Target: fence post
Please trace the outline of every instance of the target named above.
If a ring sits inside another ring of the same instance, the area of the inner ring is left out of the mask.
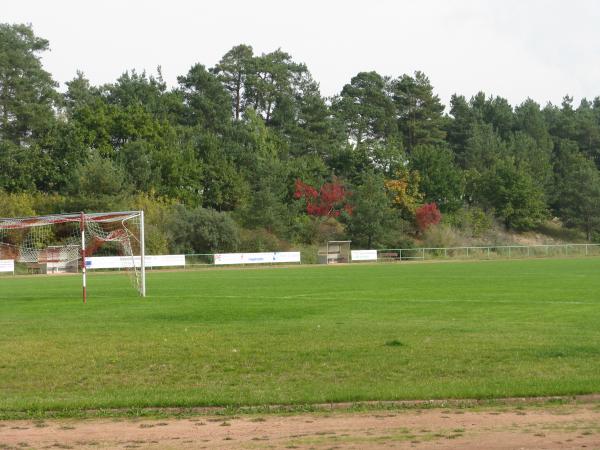
[[[528,245],[527,250],[527,257],[530,257],[530,248]]]
[[[487,256],[489,260],[490,258],[490,247],[488,247],[487,250]]]
[[[425,260],[425,248],[422,248],[422,260]]]
[[[444,248],[444,256],[447,260],[448,255],[447,254],[447,248]]]
[[[466,256],[469,257],[469,247],[467,247],[466,250]]]
[[[511,258],[511,248],[509,245],[508,250],[508,258]]]
[[[399,261],[402,261],[402,249],[399,249]]]
[[[588,256],[588,244],[586,244],[585,247],[585,255]]]

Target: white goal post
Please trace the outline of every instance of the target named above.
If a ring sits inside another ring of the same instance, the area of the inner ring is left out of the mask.
[[[43,216],[11,218],[0,218],[0,260],[12,260],[25,266],[29,272],[50,273],[76,272],[82,270],[83,303],[87,298],[87,269],[86,258],[96,254],[115,254],[132,259],[131,272],[135,287],[142,297],[146,295],[145,260],[144,211],[122,211],[121,212],[56,214]],[[140,256],[140,264],[135,264],[135,255]]]

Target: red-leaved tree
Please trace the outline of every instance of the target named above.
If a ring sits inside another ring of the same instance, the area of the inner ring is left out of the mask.
[[[417,209],[415,214],[416,222],[420,232],[424,232],[432,225],[438,224],[440,221],[442,216],[435,202],[430,203],[422,205]]]
[[[297,199],[304,199],[306,202],[306,211],[309,215],[321,217],[338,217],[342,211],[352,214],[352,207],[348,202],[348,198],[351,193],[335,178],[333,182],[323,184],[319,190],[297,179],[295,183],[295,190],[294,197]]]

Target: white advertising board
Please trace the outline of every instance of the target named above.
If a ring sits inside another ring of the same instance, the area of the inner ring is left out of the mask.
[[[150,255],[145,257],[145,261],[146,267],[174,267],[185,266],[185,255]],[[136,257],[136,265],[140,266],[141,265],[139,257]]]
[[[281,263],[301,263],[301,252],[274,252],[274,262]]]
[[[377,250],[352,250],[351,253],[351,260],[354,261],[376,261],[377,259]]]
[[[15,268],[14,264],[14,260],[0,260],[0,272],[7,272],[14,273],[14,268]]]
[[[113,256],[109,257],[90,257],[86,258],[86,269],[110,269],[131,268],[133,264],[131,257],[123,256]],[[160,267],[174,267],[185,266],[185,255],[147,255],[145,258],[145,265],[147,268]],[[134,259],[136,267],[141,267],[141,258],[135,255]]]
[[[214,261],[215,265],[242,264],[280,263],[298,263],[301,261],[300,252],[263,252],[261,253],[237,253],[215,254],[214,257]]]

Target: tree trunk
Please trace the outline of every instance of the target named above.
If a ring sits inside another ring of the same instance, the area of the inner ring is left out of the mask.
[[[235,116],[235,121],[239,120],[240,108],[241,85],[241,72],[238,72],[237,82],[236,89],[236,95]]]
[[[585,229],[586,231],[586,237],[588,242],[590,242],[592,237],[592,226],[590,220],[586,221]]]
[[[8,110],[7,106],[8,100],[8,88],[7,83],[5,80],[3,83],[2,96],[0,99],[2,102],[2,128],[6,134],[8,127]],[[3,138],[6,139],[6,135],[3,136]]]
[[[272,103],[270,100],[267,107],[266,116],[266,123],[269,123],[271,114]]]

